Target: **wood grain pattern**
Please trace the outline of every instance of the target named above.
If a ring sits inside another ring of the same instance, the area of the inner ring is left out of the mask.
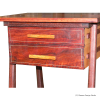
[[[39,14],[41,13],[35,13],[35,12],[30,14],[28,13],[21,13],[17,14],[5,15],[0,16],[0,22],[76,22],[91,23],[96,23],[100,22],[100,14],[94,14],[96,15],[92,14],[79,14],[81,13],[75,14],[68,14],[65,12],[61,13],[57,12],[49,13],[43,13]]]
[[[1,17],[0,20],[1,21],[6,21],[13,22],[11,21],[16,22],[69,22],[73,23],[77,22],[82,23],[96,23],[100,22],[100,20],[97,18],[5,18]]]
[[[10,38],[10,42],[16,43],[16,42],[20,44],[24,42],[24,43],[28,43],[32,44],[30,43],[35,43],[35,42],[39,44],[42,44],[40,43],[44,44],[49,43],[49,44],[53,43],[51,44],[58,43],[71,43],[71,44],[84,46],[84,28],[52,28],[44,27],[46,28],[42,27],[9,27]],[[47,35],[55,35],[55,38],[54,39],[50,39],[34,38],[28,38],[27,36],[28,34],[32,34],[34,35],[38,34],[39,35],[44,35],[42,34]]]
[[[23,13],[21,14],[17,14],[4,16],[0,16],[0,18],[100,18],[100,13]]]
[[[9,87],[16,87],[16,64],[21,64],[34,65],[36,66],[37,80],[37,86],[40,87],[44,87],[43,80],[42,71],[42,67],[40,66],[66,68],[82,69],[86,68],[89,64],[89,76],[88,87],[95,87],[95,76],[96,58],[100,57],[100,23],[99,25],[100,19],[100,13],[87,13],[89,14],[83,13],[74,14],[62,13],[25,13],[23,14],[12,15],[6,16],[2,16],[0,17],[0,21],[5,21],[4,25],[10,26],[8,27],[9,45],[9,55],[10,59],[9,72]],[[39,33],[39,36],[44,35],[53,35],[56,37],[53,39],[46,39],[38,38],[40,39],[34,38],[27,38],[28,33],[29,34],[38,35]],[[55,60],[49,59],[44,59],[36,58],[36,57],[32,59],[29,58],[29,55],[45,55],[49,57],[56,57],[56,59]],[[96,45],[96,32],[97,34],[97,46]],[[87,53],[88,55],[88,60],[87,57]],[[98,22],[98,26],[97,28],[97,24]],[[90,32],[90,28],[91,26],[91,30]],[[96,49],[96,47],[97,48],[97,52]]]
[[[77,22],[92,23],[96,23],[100,22],[100,14],[98,13],[94,14],[92,13],[89,14],[88,12],[87,14],[85,13],[86,14],[82,13],[74,14],[76,13],[71,14],[65,13],[26,13],[22,14],[11,15],[5,16],[0,16],[0,21],[6,21],[13,22],[11,21],[16,22]]]
[[[75,68],[84,69],[84,53],[83,49],[85,48],[81,47],[79,48],[65,47],[42,47],[26,46],[22,45],[24,46],[19,46],[13,45],[15,46],[11,46],[11,50],[12,54],[11,58],[11,62],[14,63],[26,64],[38,66],[42,65],[40,66],[55,67],[70,68]],[[29,59],[29,54],[41,55],[56,56],[56,60],[52,61],[54,60],[37,59]]]

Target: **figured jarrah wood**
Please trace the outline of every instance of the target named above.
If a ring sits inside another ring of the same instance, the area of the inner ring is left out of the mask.
[[[56,67],[71,68],[80,69],[84,69],[84,57],[83,52],[84,52],[83,48],[84,44],[84,28],[61,28],[55,27],[56,28],[40,27],[9,27],[8,30],[9,30],[10,40],[10,48],[12,52],[11,57],[11,63],[24,64],[34,65],[39,66],[47,66]],[[41,55],[51,56],[49,55],[51,55],[56,57],[57,53],[56,54],[57,50],[59,55],[55,61],[55,62],[50,61],[52,60],[29,59],[29,54],[34,55],[34,52],[35,54],[35,55],[39,55],[39,52],[41,52],[40,56]],[[50,34],[48,35],[54,34],[55,38],[53,39],[48,39],[40,38],[42,39],[35,38],[37,39],[32,38],[28,38],[26,35],[30,33],[34,35],[39,34]],[[54,51],[55,55],[52,55]],[[66,60],[67,58],[68,60],[68,61]],[[76,47],[74,46],[77,45]],[[71,25],[69,26],[71,27]],[[65,51],[65,55],[64,53]],[[70,53],[70,57],[69,55]],[[46,44],[48,45],[45,45]],[[68,47],[69,46],[71,47]],[[30,49],[31,48],[33,49]],[[35,52],[34,51],[35,49]],[[73,62],[74,61],[76,62]]]
[[[6,21],[13,22],[11,21],[18,22],[74,22],[78,23],[76,22],[91,23],[96,23],[100,22],[100,14],[96,13],[97,14],[89,13],[83,13],[85,14],[81,13],[75,13],[77,14],[73,13],[73,14],[68,13],[70,14],[66,13],[26,13],[22,14],[19,14],[6,16],[2,16],[0,17],[0,21]]]
[[[60,45],[62,43],[70,44],[71,46],[71,44],[75,45],[79,45],[84,46],[84,28],[63,28],[59,27],[61,28],[55,27],[56,28],[51,27],[53,28],[45,27],[9,27],[8,30],[9,28],[10,38],[10,42],[12,43],[23,44],[21,43],[32,44],[42,44],[40,45],[47,44],[58,44]]]
[[[24,64],[39,66],[55,67],[70,68],[80,69],[84,69],[84,52],[83,48],[79,47],[81,48],[65,47],[50,47],[52,46],[48,47],[42,46],[43,47],[39,46],[28,46],[22,45],[24,46],[20,45],[21,46],[13,45],[13,46],[11,45],[12,56],[11,57],[11,63]],[[37,57],[39,58],[33,57],[35,58],[29,57],[29,55],[42,55],[42,57],[40,60],[39,56]],[[46,58],[47,59],[43,58],[43,56],[44,54],[44,57],[49,57],[49,59]]]
[[[9,46],[10,68],[9,73],[9,87],[16,87],[16,64],[32,65],[36,66],[37,82],[37,87],[44,87],[43,80],[42,70],[42,66],[47,67],[71,68],[78,69],[85,69],[88,65],[89,67],[89,76],[88,87],[94,88],[95,86],[95,76],[96,60],[100,55],[100,33],[100,23],[99,25],[100,19],[100,14],[98,13],[78,13],[74,14],[66,13],[26,13],[24,14],[19,14],[15,15],[3,16],[0,17],[0,21],[4,21],[4,26],[8,26]],[[97,40],[96,37],[96,33],[97,35]],[[97,41],[97,46],[96,43],[96,39]],[[90,32],[90,28],[91,26],[91,30]],[[96,52],[96,48],[98,48],[97,50]]]
[[[11,22],[40,22],[38,23],[43,22],[41,23],[47,22],[45,23],[50,22],[52,23],[57,22],[61,22],[76,23],[99,23],[100,21],[100,13],[71,13],[73,14],[69,13],[25,13],[23,14],[19,14],[4,16],[0,16],[0,21]]]

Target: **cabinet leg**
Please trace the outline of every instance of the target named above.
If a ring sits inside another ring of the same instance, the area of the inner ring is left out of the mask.
[[[16,64],[10,64],[9,67],[9,88],[16,88]]]
[[[37,78],[37,87],[40,88],[44,88],[43,78],[42,71],[42,67],[40,66],[36,66],[36,70]]]
[[[96,49],[97,45],[96,47],[97,39],[97,25],[95,24],[93,24],[91,28],[90,42],[90,59],[89,70],[88,83],[88,88],[95,88],[95,78],[96,64]]]

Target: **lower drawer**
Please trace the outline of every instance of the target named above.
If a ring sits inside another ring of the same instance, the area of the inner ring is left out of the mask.
[[[82,47],[78,48],[68,47],[50,47],[30,46],[24,45],[20,46],[22,45],[19,46],[15,45],[11,45],[10,47],[11,51],[10,49],[11,53],[10,52],[11,56],[10,54],[11,58],[10,56],[11,60],[11,63],[21,64],[25,64],[39,66],[57,67],[68,68],[83,69],[84,69],[84,49]]]

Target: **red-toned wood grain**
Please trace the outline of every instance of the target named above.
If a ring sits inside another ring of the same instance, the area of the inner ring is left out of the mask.
[[[10,64],[9,67],[9,88],[16,88],[16,64]]]
[[[57,27],[64,28],[62,27],[66,28],[70,28],[68,27],[73,28],[88,28],[89,26],[89,24],[87,23],[64,23],[58,22],[60,23],[55,22],[57,23],[53,22],[53,23],[48,22],[42,23],[44,22],[38,23],[40,22],[32,22],[34,23],[30,22],[26,22],[28,23],[22,22],[4,22],[4,26],[11,26],[15,27],[13,26],[17,27],[15,26],[20,27],[27,27],[25,26],[34,27],[54,27],[52,28]]]
[[[7,17],[3,18],[1,16],[0,21],[4,21],[15,22],[75,22],[88,23],[96,23],[100,22],[98,19],[99,18],[5,18]]]
[[[37,80],[37,87],[40,88],[44,88],[43,78],[42,71],[42,67],[40,66],[36,66],[36,70]]]
[[[84,46],[84,28],[56,28],[40,27],[9,27],[10,38],[10,42],[16,43],[16,42],[20,44],[23,42],[26,43],[33,43],[35,42],[39,44],[44,44],[49,43],[49,44],[53,43],[51,44],[60,43],[69,43],[71,44]],[[27,34],[31,34],[35,35],[33,34],[44,35],[53,35],[56,37],[53,39],[48,39],[44,38],[46,39],[42,38],[41,39],[37,38],[31,38],[27,37]]]
[[[50,13],[52,14],[44,13],[46,14],[40,13],[41,14],[37,13],[35,14],[33,13],[28,13],[24,14],[19,14],[15,15],[3,16],[0,17],[0,21],[5,21],[4,25],[12,26],[8,28],[9,40],[9,55],[10,59],[9,74],[9,87],[16,87],[16,64],[25,64],[39,66],[36,68],[37,74],[37,85],[40,85],[37,87],[39,87],[43,86],[42,77],[42,71],[40,67],[41,66],[65,68],[84,69],[84,29],[85,27],[89,27],[91,26],[87,26],[91,23],[99,23],[100,21],[100,14],[97,13],[95,14],[90,13],[86,14],[81,13],[79,14],[56,13]],[[98,25],[94,24],[91,29],[90,40],[91,40],[90,45],[90,57],[89,76],[88,87],[95,87],[95,78],[96,58],[96,36],[97,30],[96,32],[97,26]],[[54,33],[56,37],[54,41],[53,40],[45,39],[32,39],[28,40],[25,36],[26,35],[31,33],[33,28],[36,30],[33,32],[40,34],[44,33],[46,34],[50,34]],[[56,60],[49,60],[35,59],[31,59],[29,58],[29,54],[46,55],[56,56]],[[72,32],[74,28],[76,30],[80,30],[81,28],[82,34],[78,33],[78,31],[76,32]],[[39,31],[38,27],[44,30],[40,31]],[[67,29],[64,31],[60,30],[62,29]],[[46,31],[46,29],[49,29],[50,27],[50,30]],[[54,30],[56,29],[59,29],[59,31]],[[35,29],[36,27],[38,30],[38,31]],[[24,27],[27,26],[29,27]]]
[[[22,14],[11,15],[5,16],[0,16],[0,21],[4,21],[15,22],[76,22],[91,23],[96,23],[100,22],[100,14],[98,13],[24,13]]]
[[[96,64],[96,48],[97,42],[96,44],[97,40],[97,24],[93,24],[91,28],[90,42],[90,59],[89,72],[88,86],[90,88],[94,88],[95,86],[95,78]]]
[[[80,47],[82,48],[78,48],[64,47],[47,47],[39,46],[41,47],[35,46],[25,46],[23,45],[19,46],[14,45],[12,46],[11,44],[11,48],[10,46],[12,54],[11,55],[11,63],[26,64],[38,66],[56,67],[69,68],[84,69],[84,48]],[[34,55],[42,55],[55,56],[56,58],[56,60],[52,60],[38,59],[29,58],[29,54]]]

